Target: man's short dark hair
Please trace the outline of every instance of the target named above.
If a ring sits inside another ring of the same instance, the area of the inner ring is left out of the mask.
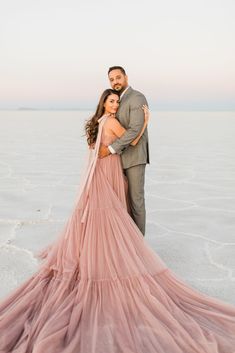
[[[126,73],[123,67],[119,66],[114,66],[110,67],[108,71],[108,76],[110,72],[114,70],[120,70],[125,76],[126,74]]]

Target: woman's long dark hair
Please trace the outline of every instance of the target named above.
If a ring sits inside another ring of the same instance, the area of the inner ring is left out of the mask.
[[[113,94],[118,95],[119,97],[119,93],[111,89],[106,89],[102,94],[99,101],[95,114],[86,122],[85,127],[85,131],[87,138],[87,142],[89,146],[93,145],[96,141],[97,136],[98,132],[98,124],[99,126],[98,119],[100,118],[104,115],[105,107],[104,109],[104,104],[109,96]]]

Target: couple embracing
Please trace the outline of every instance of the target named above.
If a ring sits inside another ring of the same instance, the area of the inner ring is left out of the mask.
[[[142,94],[129,87],[125,71],[120,67],[112,67],[109,71],[109,77],[112,88],[104,91],[94,115],[86,124],[89,159],[77,203],[63,231],[56,241],[43,251],[41,256],[43,260],[37,272],[17,288],[0,305],[0,353],[177,353],[235,353],[235,307],[202,293],[191,287],[176,275],[147,244],[143,236],[145,227],[144,184],[145,165],[149,162],[147,129],[148,111],[146,99]]]
[[[118,153],[121,157],[123,170],[128,182],[128,196],[130,208],[130,214],[143,235],[145,234],[146,215],[144,191],[145,173],[146,164],[149,163],[149,147],[147,126],[149,115],[146,98],[142,93],[133,89],[128,84],[128,78],[124,69],[119,66],[114,66],[108,69],[108,77],[113,90],[106,90],[101,97],[95,116],[88,123],[86,127],[89,138],[90,128],[94,126],[100,111],[104,108],[103,114],[109,115],[115,119],[115,114],[117,121],[112,120],[108,124],[113,133],[113,141],[108,145],[101,144],[99,151],[99,157],[103,158],[111,154]]]

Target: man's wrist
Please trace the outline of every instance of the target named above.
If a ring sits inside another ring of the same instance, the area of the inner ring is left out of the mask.
[[[108,148],[111,153],[112,154],[116,154],[116,153],[112,146],[110,145],[109,144]]]

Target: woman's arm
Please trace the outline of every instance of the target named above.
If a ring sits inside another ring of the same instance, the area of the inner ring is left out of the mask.
[[[144,105],[143,107],[144,113],[144,119],[145,119],[143,127],[140,133],[131,143],[132,146],[135,146],[138,142],[142,136],[148,123],[149,119],[149,110],[147,106],[148,105]]]
[[[126,130],[115,117],[113,120],[112,118],[112,124],[110,124],[110,128],[115,135],[119,138],[126,132]],[[144,132],[149,120],[149,110],[146,104],[143,106],[144,114],[144,124],[140,133],[131,143],[132,146],[134,146],[137,144]]]

